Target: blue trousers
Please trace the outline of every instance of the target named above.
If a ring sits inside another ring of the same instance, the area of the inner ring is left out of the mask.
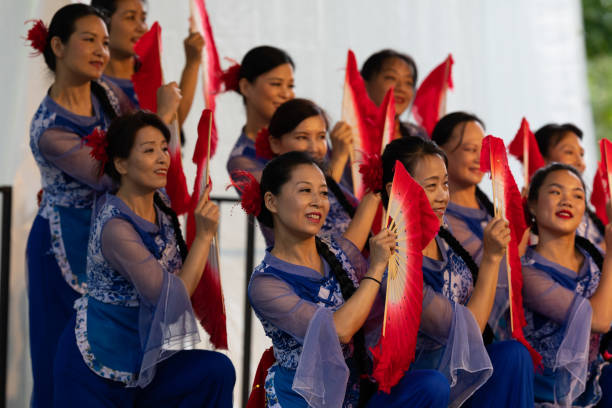
[[[183,408],[198,407],[221,408],[232,407],[232,397],[235,380],[235,372],[231,361],[223,354],[211,351],[197,350],[180,351],[158,364],[155,376],[151,383],[145,388],[126,388],[123,383],[106,379],[97,375],[85,363],[76,344],[74,332],[74,324],[69,324],[61,336],[57,351],[54,370],[54,407],[62,408],[143,407],[172,407]]]
[[[493,366],[493,374],[484,385],[480,388],[464,403],[462,407],[471,407],[520,408],[533,407],[534,403],[534,367],[529,353],[523,345],[516,341],[510,341],[495,342],[486,347]]]
[[[393,387],[389,395],[379,391],[371,398],[368,404],[368,408],[384,407],[393,408],[408,407],[431,408],[444,408],[448,406],[449,402],[450,386],[445,376],[435,370],[416,370],[405,373],[398,384]]]
[[[80,295],[69,286],[64,279],[51,249],[49,221],[39,215],[35,219],[28,238],[26,254],[27,258],[30,349],[33,378],[33,388],[31,406],[35,408],[53,407],[53,365],[58,341],[66,325],[74,314],[73,303]]]

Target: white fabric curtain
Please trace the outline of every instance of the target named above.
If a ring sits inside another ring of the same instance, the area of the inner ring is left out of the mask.
[[[310,1],[288,0],[261,0],[254,2],[235,0],[208,0],[207,5],[220,56],[239,60],[252,47],[264,44],[274,45],[287,50],[296,63],[296,95],[312,99],[326,109],[333,122],[339,120],[346,50],[353,48],[360,66],[370,54],[383,48],[393,48],[411,54],[417,61],[420,81],[451,51],[455,59],[454,72],[455,89],[448,97],[448,111],[465,110],[475,113],[485,121],[488,132],[509,141],[514,135],[524,115],[535,129],[548,122],[573,122],[584,130],[587,168],[586,181],[590,186],[598,156],[594,141],[594,132],[586,82],[586,66],[580,1],[576,0],[522,0],[511,2],[440,0],[425,2],[414,0],[381,0],[375,3],[363,0]],[[35,195],[40,187],[38,173],[29,149],[29,122],[52,79],[40,57],[31,58],[22,38],[28,29],[21,22],[33,18],[41,18],[48,24],[55,10],[68,1],[55,0],[25,0],[0,3],[3,32],[0,53],[4,57],[0,69],[5,98],[0,101],[0,114],[6,130],[5,143],[0,152],[2,167],[0,183],[15,186],[12,251],[8,380],[8,407],[28,406],[31,378],[28,350],[26,280],[24,258],[27,235],[36,211]],[[245,220],[241,210],[225,206],[222,212],[220,236],[222,278],[225,292],[228,323],[229,352],[238,372],[235,405],[240,406],[243,323]],[[189,1],[148,0],[149,22],[159,21],[163,29],[164,58],[163,65],[166,80],[179,80],[184,60],[183,40],[188,30]],[[233,191],[224,191],[228,179],[225,162],[245,120],[241,97],[233,93],[219,96],[216,118],[220,141],[211,169],[215,195],[234,196]],[[196,137],[196,128],[203,101],[199,90],[185,128],[187,138],[184,166],[189,179],[193,179],[194,166],[189,163]],[[255,318],[251,368],[255,370],[261,353],[269,344]],[[256,264],[262,257],[263,241],[257,240]],[[522,186],[522,172],[513,160],[517,183]]]

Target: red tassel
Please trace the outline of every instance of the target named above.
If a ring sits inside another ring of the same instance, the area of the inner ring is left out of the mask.
[[[261,211],[262,202],[260,186],[259,183],[252,174],[247,171],[241,170],[237,170],[231,173],[231,182],[227,189],[231,186],[235,187],[241,195],[241,206],[246,213],[257,217]]]
[[[272,150],[269,142],[269,138],[270,134],[268,129],[269,128],[265,127],[260,129],[256,136],[255,145],[256,156],[263,159],[270,160],[276,156]]]
[[[34,56],[39,55],[43,53],[47,43],[48,37],[48,29],[42,20],[39,19],[35,20],[29,20],[24,23],[33,22],[33,26],[30,29],[27,34],[26,40],[30,41],[30,45],[35,51],[31,54]]]

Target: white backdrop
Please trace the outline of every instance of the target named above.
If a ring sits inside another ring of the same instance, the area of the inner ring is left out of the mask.
[[[534,129],[549,121],[574,122],[585,131],[587,182],[591,182],[597,158],[586,81],[586,69],[580,0],[519,0],[511,2],[479,0],[459,1],[380,0],[376,2],[361,0],[312,1],[286,0],[208,0],[207,4],[220,56],[239,60],[253,46],[267,44],[278,46],[289,52],[296,64],[296,95],[313,99],[327,110],[333,121],[339,120],[344,64],[348,47],[355,51],[359,66],[372,52],[389,47],[411,54],[417,62],[421,81],[449,52],[453,52],[455,90],[448,96],[448,111],[461,109],[476,113],[486,122],[488,132],[509,141],[517,130],[522,116],[526,116]],[[35,195],[39,188],[39,175],[28,147],[28,123],[52,80],[40,57],[30,59],[22,38],[28,28],[21,23],[29,18],[41,18],[48,24],[54,11],[68,1],[53,0],[1,1],[0,71],[5,97],[0,100],[0,117],[5,127],[5,144],[0,151],[1,172],[0,183],[15,186],[12,244],[8,394],[8,407],[26,407],[31,385],[27,347],[27,305],[24,263],[25,243],[31,222],[36,212]],[[220,235],[222,278],[225,292],[228,321],[229,352],[238,372],[235,405],[240,407],[244,287],[244,218],[240,210],[227,206],[223,209]],[[188,0],[165,1],[149,0],[149,23],[158,20],[163,29],[165,79],[178,81],[184,61],[182,40],[187,33]],[[237,94],[223,94],[218,99],[217,124],[221,141],[212,163],[214,195],[234,196],[233,192],[223,190],[228,181],[224,163],[245,119],[241,99]],[[204,106],[199,92],[185,127],[188,139],[184,152],[187,159],[191,157],[199,113]],[[251,369],[255,369],[261,353],[268,343],[256,318],[253,324],[254,336]],[[263,244],[259,239],[256,263],[261,259]],[[192,180],[194,168],[186,161],[184,165]],[[516,171],[518,185],[522,184],[522,172]]]

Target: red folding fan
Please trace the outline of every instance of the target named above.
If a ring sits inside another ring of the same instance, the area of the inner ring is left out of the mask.
[[[454,62],[451,53],[447,58],[430,73],[421,84],[417,90],[414,100],[412,111],[415,121],[425,128],[430,138],[437,121],[446,114],[446,95],[448,89],[453,89],[452,72],[452,66]]]
[[[199,282],[191,298],[194,311],[196,315],[209,335],[211,343],[218,349],[227,349],[227,337],[225,308],[220,276],[219,251],[217,234],[211,242],[207,264]],[[193,212],[210,179],[209,174],[209,168],[213,122],[212,111],[204,108],[198,126],[198,138],[194,152],[193,161],[197,166],[196,178],[187,225],[187,242],[190,247],[195,235],[195,221]]]
[[[545,161],[540,152],[537,142],[533,133],[530,129],[529,124],[524,116],[521,125],[514,138],[509,145],[508,148],[509,153],[514,156],[523,163],[525,186],[527,186],[532,176],[537,170],[545,165]]]
[[[526,340],[523,333],[523,328],[526,324],[522,301],[522,269],[518,249],[518,245],[527,227],[525,222],[521,196],[508,164],[505,146],[502,139],[489,135],[483,139],[480,162],[480,170],[484,172],[490,172],[493,188],[493,202],[496,216],[501,216],[508,220],[511,232],[511,240],[508,246],[505,258],[509,285],[510,323],[512,336],[526,347],[531,354],[534,366],[540,367],[542,357]]]
[[[423,294],[422,251],[435,236],[439,228],[439,222],[432,209],[423,188],[412,178],[398,160],[395,165],[395,171],[384,224],[397,235],[396,250],[389,260],[387,275],[386,296],[382,335],[377,345],[371,349],[374,359],[373,377],[377,380],[380,390],[389,393],[391,388],[398,383],[414,359],[417,335],[421,317]]]
[[[595,208],[596,214],[605,225],[607,225],[609,221],[606,208],[607,203],[611,198],[610,183],[612,180],[612,143],[606,139],[602,139],[599,144],[600,148],[601,159],[598,165],[597,171],[594,177],[593,186],[590,202]]]
[[[350,159],[353,180],[354,194],[360,200],[367,191],[363,181],[359,176],[359,167],[365,160],[365,156],[376,154],[381,154],[384,147],[395,136],[395,106],[392,87],[386,94],[382,104],[379,108],[368,96],[364,81],[358,70],[354,53],[349,49],[347,61],[342,106],[342,120],[346,122],[353,128],[353,144]]]

